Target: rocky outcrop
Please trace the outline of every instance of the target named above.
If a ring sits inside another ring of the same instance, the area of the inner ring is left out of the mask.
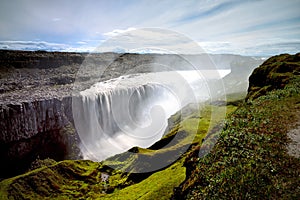
[[[0,177],[6,177],[24,172],[28,167],[37,157],[42,158],[50,157],[56,160],[60,160],[68,158],[72,159],[80,158],[80,151],[78,147],[79,143],[79,139],[72,124],[72,101],[71,97],[66,97],[61,100],[55,98],[29,102],[21,102],[17,104],[8,104],[0,106],[0,139],[1,149],[0,147],[1,162],[6,164],[0,167],[1,170]]]
[[[0,142],[8,143],[14,141],[30,138],[39,133],[54,130],[58,130],[65,126],[67,122],[66,121],[63,115],[63,109],[62,102],[54,98],[55,99],[50,99],[32,102],[21,102],[18,104],[10,104],[1,106],[0,115],[0,126],[2,127],[0,131]]]
[[[0,105],[0,124],[1,128],[0,133],[0,142],[7,143],[19,140],[27,139],[34,136],[39,133],[53,130],[57,130],[61,129],[73,121],[72,116],[72,97],[65,97],[60,100],[56,98],[42,100],[30,102],[21,102],[17,104],[12,104]]]
[[[254,99],[262,95],[264,95],[268,92],[275,89],[281,89],[285,87],[292,79],[294,75],[300,75],[300,63],[299,65],[300,57],[300,53],[294,55],[284,54],[272,57],[265,61],[262,65],[255,69],[249,78],[249,83],[248,94],[246,99]]]

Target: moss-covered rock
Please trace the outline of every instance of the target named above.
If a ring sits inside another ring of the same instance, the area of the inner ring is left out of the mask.
[[[4,180],[0,184],[0,199],[71,199],[90,198],[95,195],[100,196],[112,192],[115,188],[120,187],[127,181],[128,174],[112,170],[104,166],[99,163],[85,160],[75,161],[67,160],[56,163],[50,166],[45,166],[16,177]],[[104,181],[102,174],[103,174],[108,178]]]
[[[260,66],[254,70],[252,74],[249,78],[249,83],[248,94],[246,99],[254,99],[266,94],[268,92],[275,89],[281,89],[285,87],[294,75],[300,75],[300,53],[294,55],[284,54],[272,57],[267,60]]]

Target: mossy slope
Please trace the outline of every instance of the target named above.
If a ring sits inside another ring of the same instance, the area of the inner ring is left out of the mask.
[[[286,133],[292,128],[297,120],[300,109],[299,101],[300,97],[300,79],[299,75],[300,65],[299,54],[293,55],[285,55],[276,56],[271,58],[258,68],[254,72],[250,79],[250,86],[248,96],[248,101],[227,118],[224,128],[221,133],[218,141],[212,150],[206,157],[199,159],[198,156],[199,147],[194,150],[186,161],[185,166],[191,170],[186,179],[176,190],[173,199],[290,199],[300,199],[300,162],[299,158],[292,157],[287,152],[287,144],[289,140]],[[257,93],[252,87],[267,87],[265,94]]]
[[[82,160],[80,161],[62,161],[48,167],[42,167],[22,175],[12,178],[4,180],[0,183],[0,199],[66,199],[75,198],[73,199],[87,198],[97,193],[106,193],[111,192],[114,187],[123,185],[127,178],[127,174],[109,170],[104,167],[99,163]],[[101,176],[102,172],[108,174],[111,176],[108,182],[102,181]],[[118,182],[113,180],[118,179]]]

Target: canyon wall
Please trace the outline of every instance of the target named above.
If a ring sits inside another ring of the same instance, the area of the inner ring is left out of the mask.
[[[6,164],[1,165],[0,177],[7,177],[21,173],[29,167],[31,162],[37,158],[45,158],[49,157],[58,160],[80,158],[81,155],[78,147],[80,144],[79,138],[73,126],[72,111],[72,103],[71,94],[75,80],[81,80],[78,85],[87,83],[87,87],[96,80],[99,81],[110,79],[121,75],[133,73],[185,69],[186,62],[180,55],[132,54],[118,54],[114,53],[94,54],[51,52],[38,51],[36,52],[0,50],[0,150],[1,162]],[[241,75],[242,68],[250,71],[262,60],[255,58],[231,55],[210,55],[215,64],[221,68],[230,68],[234,69],[234,76],[245,77]],[[193,64],[197,63],[201,66],[205,66],[208,61],[206,56],[190,55],[185,57],[192,60]],[[95,73],[97,68],[105,68],[100,74]],[[89,64],[93,64],[94,68],[85,68]],[[235,88],[234,83],[227,83]],[[159,63],[153,67],[152,63]],[[77,73],[79,69],[82,73]]]

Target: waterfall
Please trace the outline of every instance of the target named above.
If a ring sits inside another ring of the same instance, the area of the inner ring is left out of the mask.
[[[173,114],[181,108],[180,103],[175,95],[165,87],[155,84],[145,84],[137,87],[117,89],[113,90],[97,92],[89,92],[83,93],[78,97],[73,99],[76,109],[76,115],[74,115],[77,130],[87,151],[83,153],[85,158],[95,160],[102,160],[110,156],[126,151],[134,146],[147,147],[159,140],[162,136],[167,126],[167,119]]]
[[[135,146],[146,148],[152,145],[162,137],[168,124],[167,123],[168,118],[173,114],[189,103],[199,101],[195,98],[202,99],[206,99],[210,96],[207,88],[205,88],[202,80],[194,70],[187,73],[172,71],[174,72],[162,72],[123,76],[119,78],[97,83],[87,90],[81,91],[73,97],[73,115],[76,129],[81,139],[84,148],[82,148],[84,158],[99,161],[116,154],[121,153]]]

